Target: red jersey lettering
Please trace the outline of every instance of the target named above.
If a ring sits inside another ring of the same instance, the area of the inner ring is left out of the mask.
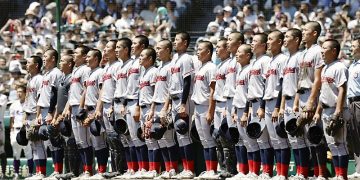
[[[284,75],[292,73],[295,73],[296,69],[294,66],[294,68],[288,67],[284,69]]]
[[[217,74],[215,78],[217,79],[215,80],[224,80],[225,78],[225,74]]]
[[[166,81],[167,79],[167,77],[165,76],[157,76],[156,78],[156,82],[161,81]]]
[[[305,67],[313,67],[313,63],[312,62],[308,62],[304,61],[300,63],[300,67],[304,68]]]
[[[172,75],[173,74],[181,72],[180,71],[180,67],[172,67],[171,70]]]
[[[261,69],[255,69],[257,70],[252,70],[250,71],[250,75],[260,75],[261,73]]]
[[[117,79],[120,79],[127,78],[127,74],[125,73],[121,73],[117,75]]]
[[[146,86],[150,86],[150,82],[148,81],[143,81],[145,82],[140,82],[139,87],[140,85],[140,89],[141,89]]]
[[[129,69],[129,75],[132,74],[138,74],[140,72],[139,69],[140,68],[133,68]]]
[[[79,83],[80,81],[80,76],[79,78],[75,78],[75,77],[71,79],[71,83]]]
[[[327,77],[325,76],[324,78],[324,75],[321,79],[321,82],[332,83],[336,82],[335,81],[335,79],[331,77]]]
[[[86,85],[87,87],[90,86],[95,86],[96,82],[95,84],[95,81],[86,81]]]
[[[204,81],[205,80],[204,76],[198,75],[196,76],[195,77],[195,81],[200,80],[200,81]]]
[[[104,74],[103,77],[103,81],[105,81],[109,79],[111,79],[111,74]]]

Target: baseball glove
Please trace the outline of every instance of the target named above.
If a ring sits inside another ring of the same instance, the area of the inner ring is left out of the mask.
[[[143,136],[145,139],[149,139],[150,138],[150,134],[152,123],[152,121],[147,121],[144,123],[144,127]]]
[[[304,126],[312,121],[312,116],[311,118],[307,118],[303,112],[298,118],[296,123],[297,127],[301,128],[304,127]]]
[[[30,127],[26,128],[26,138],[29,140],[35,142],[33,141],[37,141],[41,139],[40,138],[38,134],[38,131],[40,126],[36,125],[30,125]]]
[[[160,124],[164,127],[168,127],[171,121],[171,115],[170,114],[166,114],[168,115],[164,117],[160,117]]]
[[[92,114],[88,114],[88,115],[82,123],[83,126],[88,127],[89,127],[91,123],[95,120],[95,115],[93,112]]]
[[[330,121],[325,130],[327,134],[331,136],[335,136],[337,134],[338,130],[344,126],[344,120],[342,116],[340,115],[333,115],[331,116],[329,121]]]

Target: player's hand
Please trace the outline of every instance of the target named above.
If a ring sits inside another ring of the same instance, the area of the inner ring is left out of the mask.
[[[246,127],[248,123],[248,114],[247,113],[243,113],[242,117],[241,118],[240,123],[242,127]]]
[[[120,107],[120,111],[119,111],[121,115],[125,116],[126,114],[126,107],[122,105]]]
[[[186,110],[185,104],[181,104],[179,109],[178,113],[180,117],[185,117],[187,115]]]
[[[135,108],[134,116],[133,117],[135,121],[135,122],[139,122],[140,120],[140,108],[141,107],[137,106]]]
[[[231,117],[232,117],[232,122],[235,123],[238,121],[238,117],[237,114],[233,113]]]
[[[50,113],[48,113],[46,117],[46,121],[45,119],[46,123],[46,124],[50,124],[51,123],[53,119],[53,115]]]
[[[285,110],[281,108],[279,110],[278,116],[280,117],[284,117]]]
[[[153,119],[154,115],[154,111],[152,110],[151,109],[147,115],[146,121],[151,121]]]
[[[206,118],[207,123],[210,125],[213,121],[214,117],[212,113],[208,112]]]
[[[37,125],[41,125],[42,123],[42,115],[40,113],[36,120],[37,121]]]
[[[85,127],[89,127],[91,123],[95,120],[95,115],[96,114],[92,113],[90,114],[89,114],[87,118],[83,121],[82,125]]]
[[[95,116],[93,116],[97,119],[101,119],[102,113],[100,110],[96,110],[95,112]]]
[[[279,115],[279,109],[277,108],[275,108],[272,114],[272,122],[274,122],[278,121]]]
[[[298,105],[294,104],[292,109],[294,113],[295,112],[299,112],[299,108]]]
[[[321,118],[321,115],[319,113],[315,113],[313,117],[313,122],[314,120],[315,124],[317,124]]]
[[[63,117],[66,118],[70,119],[71,117],[71,113],[70,109],[69,109],[65,110],[65,112],[63,113]]]
[[[314,115],[315,113],[314,104],[312,102],[308,102],[304,110],[304,114],[307,119],[311,119]]]
[[[265,110],[262,108],[258,108],[257,112],[257,116],[261,119],[260,120],[264,118],[265,116]]]

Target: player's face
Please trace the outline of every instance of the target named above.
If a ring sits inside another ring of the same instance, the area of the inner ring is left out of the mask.
[[[17,95],[19,99],[23,101],[24,99],[25,101],[26,93],[22,88],[18,88],[17,91]]]
[[[325,63],[328,64],[332,62],[334,54],[334,49],[331,48],[330,43],[331,42],[324,42],[322,46],[321,55],[322,53],[322,58],[323,58]]]
[[[235,34],[231,34],[228,36],[227,45],[227,50],[230,52],[236,52],[238,47],[239,47],[240,43],[240,42],[236,40],[235,36],[237,35]]]
[[[47,68],[51,66],[53,59],[50,55],[50,52],[48,51],[46,51],[43,56],[43,64],[45,68]]]
[[[261,42],[261,40],[260,36],[256,36],[256,34],[253,38],[251,45],[251,49],[253,53],[257,53],[259,49],[259,47],[260,49],[262,45],[263,45],[265,44]]]
[[[179,50],[180,50],[184,47],[186,47],[186,40],[183,40],[180,35],[176,35],[175,38],[174,43],[173,41],[174,49],[178,51]]]
[[[37,64],[35,63],[34,62],[33,58],[28,58],[27,61],[26,66],[26,70],[29,72],[35,69],[37,69]]]
[[[216,50],[217,58],[218,56],[221,60],[225,60],[223,59],[224,55],[227,55],[228,51],[227,53],[227,48],[226,41],[219,41],[216,46]]]
[[[359,60],[360,58],[360,45],[359,40],[355,40],[352,42],[351,49],[351,53],[352,57],[356,60]]]
[[[288,48],[289,46],[295,42],[295,40],[294,36],[292,36],[291,32],[286,32],[284,39],[284,45],[283,43],[284,47]]]
[[[163,60],[167,60],[164,58],[167,58],[167,54],[168,56],[170,50],[167,48],[166,47],[164,42],[161,42],[157,44],[155,49],[156,51],[157,56],[161,61]]]
[[[118,59],[121,58],[121,54],[124,53],[125,53],[125,49],[124,46],[123,46],[121,41],[118,41],[116,45],[115,52],[116,56]]]
[[[94,53],[93,51],[89,51],[86,56],[86,62],[88,67],[92,68],[96,68],[97,66],[97,60],[95,56],[94,57]]]
[[[150,60],[150,56],[148,56],[147,51],[148,50],[144,50],[140,53],[139,62],[141,66],[146,66],[147,64]]]
[[[198,46],[197,53],[198,58],[201,62],[205,62],[209,60],[208,56],[210,53],[210,52],[206,47],[204,43],[200,43]]]
[[[74,51],[74,60],[75,64],[79,65],[82,64],[83,60],[83,56],[80,48],[76,48]]]
[[[69,66],[69,62],[67,60],[66,62],[66,57],[62,56],[64,57],[61,57],[59,65],[61,71],[64,72],[67,70],[68,70]]]
[[[314,31],[313,31],[311,26],[309,25],[311,24],[306,24],[303,28],[302,32],[303,42],[311,41],[314,37]]]
[[[244,50],[244,48],[240,46],[237,51],[236,56],[236,58],[237,62],[243,64],[243,62],[248,58],[246,57],[247,55]]]
[[[139,41],[141,40],[139,38],[135,38],[133,41],[131,48],[132,48],[132,53],[136,56],[140,55],[143,49],[143,48]]]
[[[279,41],[280,41],[277,36],[273,33],[270,33],[268,37],[267,44],[267,46],[268,50],[272,50],[280,48],[279,47]]]
[[[104,49],[104,58],[108,58],[107,59],[113,55],[113,53],[115,53],[113,46],[114,48],[114,42],[110,41],[106,44],[106,45]]]

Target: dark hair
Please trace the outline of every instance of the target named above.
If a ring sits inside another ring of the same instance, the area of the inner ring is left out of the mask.
[[[121,38],[117,41],[121,41],[122,44],[123,42],[124,48],[128,48],[128,55],[130,58],[131,54],[131,50],[132,42],[129,38],[123,37],[125,38]]]
[[[29,57],[32,58],[34,63],[38,64],[38,71],[42,71],[41,70],[43,63],[43,61],[41,57],[36,55],[33,55]]]
[[[76,47],[81,49],[81,53],[82,55],[86,55],[90,50],[90,48],[84,45],[79,45],[81,46]]]
[[[73,68],[75,64],[73,55],[64,55],[63,58],[68,58],[66,57],[70,58],[65,62],[67,62],[71,64],[71,68]]]
[[[170,51],[171,53],[173,49],[172,42],[170,40],[166,39],[162,39],[162,40],[158,42],[165,42],[165,47],[170,49]]]
[[[206,48],[210,51],[210,55],[212,55],[213,51],[213,46],[211,42],[206,40],[203,41],[203,40],[198,43],[200,44],[204,44]]]
[[[312,30],[317,32],[317,39],[320,35],[321,31],[321,26],[318,22],[314,21],[308,21],[310,22],[306,23],[310,25]]]
[[[239,47],[244,46],[245,48],[244,47],[245,53],[249,53],[250,55],[250,60],[252,58],[253,54],[253,52],[251,50],[251,45],[247,44],[243,44]]]
[[[47,49],[45,52],[49,52],[48,51],[50,52],[50,56],[55,58],[55,63],[57,63],[59,56],[58,52],[54,49],[52,48]]]
[[[143,35],[139,35],[135,37],[135,38],[139,39],[139,43],[142,45],[144,45],[144,48],[148,48],[149,44],[149,39],[145,36]]]
[[[187,42],[186,46],[188,47],[190,43],[191,39],[189,33],[185,32],[186,31],[183,31],[179,32],[175,35],[179,35],[182,40],[186,40]]]
[[[90,50],[94,52],[94,56],[97,58],[99,63],[101,62],[102,58],[102,54],[100,50],[96,49],[92,49]]]
[[[21,89],[25,94],[26,92],[26,86],[24,85],[18,85],[17,87],[16,85],[16,90],[19,89]]]
[[[284,35],[281,31],[277,30],[275,30],[270,33],[275,33],[278,39],[282,41],[283,44],[284,39]]]
[[[113,49],[117,48],[116,47],[117,41],[116,39],[112,39],[107,42],[113,42]]]
[[[326,42],[330,42],[330,48],[333,49],[335,48],[336,50],[336,56],[337,58],[340,52],[340,47],[341,49],[340,44],[337,40],[333,39],[328,39],[323,42],[325,43]]]
[[[293,28],[291,28],[287,31],[290,32],[292,36],[296,38],[296,37],[299,38],[299,43],[297,44],[301,44],[302,38],[302,33],[299,29]]]
[[[155,63],[156,59],[156,51],[152,48],[145,48],[143,51],[145,50],[147,55],[151,57],[153,63]]]
[[[241,43],[244,43],[244,35],[241,33],[236,31],[231,33],[230,32],[230,36],[231,34],[235,34],[236,41],[241,41]]]

